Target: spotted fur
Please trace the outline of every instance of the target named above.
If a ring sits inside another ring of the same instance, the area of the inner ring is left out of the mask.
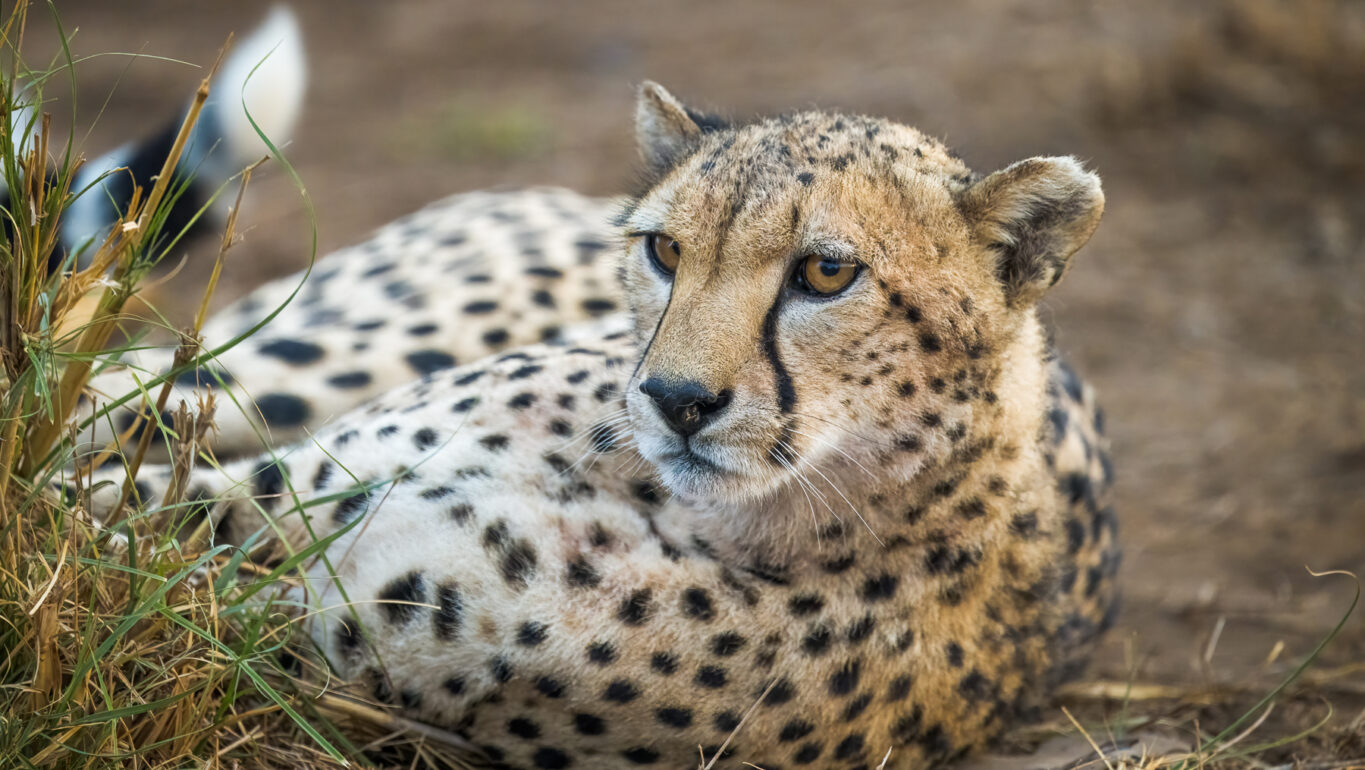
[[[327,553],[350,605],[320,563],[310,567],[308,632],[341,674],[370,683],[375,697],[468,737],[496,764],[518,768],[695,767],[698,746],[708,760],[757,702],[719,766],[869,768],[891,750],[888,768],[924,767],[962,756],[1039,703],[1052,685],[1074,672],[1114,613],[1117,550],[1101,417],[1090,389],[1052,352],[1031,302],[1063,273],[1100,218],[1099,181],[1070,159],[1035,159],[980,179],[936,141],[889,121],[814,112],[730,127],[699,119],[660,87],[646,83],[636,124],[651,179],[621,213],[621,274],[630,312],[576,327],[573,343],[531,345],[427,375],[319,428],[313,440],[193,475],[193,492],[224,499],[212,512],[220,536],[239,543],[271,519],[291,545],[334,536]],[[791,288],[792,265],[811,252],[859,262],[862,273],[838,296],[814,299]],[[711,412],[699,429],[683,437],[662,415],[664,404],[638,387],[652,377],[689,384],[688,397]],[[683,245],[679,267],[671,277],[650,263],[644,233],[666,233]],[[143,478],[147,500],[162,493],[155,470]]]

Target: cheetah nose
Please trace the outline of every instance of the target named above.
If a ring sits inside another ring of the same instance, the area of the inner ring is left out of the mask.
[[[664,419],[671,428],[683,437],[691,436],[703,427],[729,403],[732,393],[728,390],[716,394],[695,381],[678,381],[654,377],[650,377],[640,384],[639,389],[653,400]]]

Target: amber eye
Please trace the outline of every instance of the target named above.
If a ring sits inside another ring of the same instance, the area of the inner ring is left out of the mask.
[[[647,248],[651,258],[657,267],[666,274],[671,275],[675,272],[679,263],[681,252],[680,244],[668,235],[662,234],[649,234],[647,238]]]
[[[860,264],[828,256],[811,255],[801,261],[794,276],[794,282],[797,288],[808,293],[820,296],[827,296],[835,294],[848,287],[860,271]]]

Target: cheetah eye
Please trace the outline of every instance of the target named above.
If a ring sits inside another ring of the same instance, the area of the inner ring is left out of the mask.
[[[848,287],[861,271],[861,264],[844,260],[835,257],[819,255],[810,255],[801,260],[792,278],[792,286],[798,290],[811,295],[824,297],[835,295]]]
[[[666,275],[672,275],[676,270],[680,260],[681,250],[680,244],[670,236],[656,233],[647,235],[647,247],[651,260],[658,269]]]

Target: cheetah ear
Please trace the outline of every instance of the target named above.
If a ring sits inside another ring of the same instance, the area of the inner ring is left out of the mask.
[[[649,171],[657,173],[667,170],[693,149],[703,130],[690,112],[676,98],[660,85],[651,81],[646,81],[641,84],[637,101],[635,122],[637,142],[641,156]]]
[[[985,244],[996,259],[995,269],[1011,306],[1029,307],[1060,280],[1069,266],[1069,257],[1087,242],[1099,223],[1105,205],[1099,177],[1070,156],[1066,157],[1037,157],[1017,162],[982,179],[963,193],[958,205],[971,226],[977,242]]]

